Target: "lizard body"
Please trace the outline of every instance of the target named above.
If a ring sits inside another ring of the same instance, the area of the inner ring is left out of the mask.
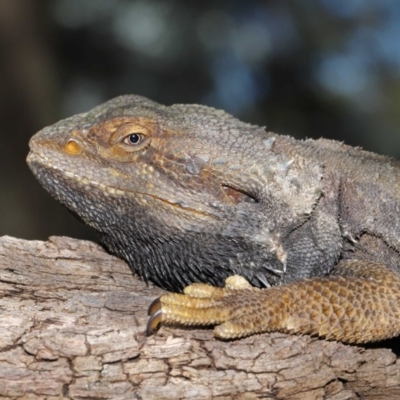
[[[394,336],[400,334],[400,311],[396,311],[400,300],[400,162],[329,140],[299,140],[269,132],[263,128],[242,122],[222,111],[199,105],[180,105],[164,106],[140,96],[129,95],[116,98],[85,113],[61,121],[40,131],[31,139],[28,163],[41,184],[56,198],[97,231],[108,248],[122,258],[143,278],[171,291],[178,291],[195,282],[220,286],[228,279],[225,289],[195,283],[184,290],[186,294],[170,294],[163,296],[151,308],[151,326],[159,322],[203,325],[223,323],[215,331],[218,337],[231,338],[258,332],[275,330],[293,333],[309,333],[350,342],[367,342]],[[228,278],[238,274],[247,280]]]

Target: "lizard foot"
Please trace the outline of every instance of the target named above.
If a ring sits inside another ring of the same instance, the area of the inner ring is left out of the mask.
[[[173,324],[179,324],[187,326],[202,326],[217,325],[214,330],[215,336],[222,339],[233,339],[265,331],[265,327],[261,324],[257,314],[250,309],[256,306],[261,306],[259,300],[260,289],[252,287],[244,277],[235,275],[226,279],[225,288],[214,287],[208,284],[196,283],[186,287],[183,294],[169,293],[158,298],[150,305],[149,310],[150,317],[147,327],[147,334],[153,333],[160,323]]]
[[[214,331],[215,336],[222,339],[234,339],[258,333],[276,331],[294,334],[295,333],[316,335],[327,339],[353,343],[362,343],[386,339],[400,334],[400,310],[395,306],[400,300],[400,278],[396,273],[381,265],[362,261],[351,260],[342,263],[340,275],[308,279],[266,289],[253,288],[243,277],[235,276],[227,278],[225,288],[220,288],[198,283],[186,287],[183,294],[167,293],[151,304],[149,311],[150,317],[147,328],[147,333],[152,333],[160,323],[190,326],[215,326]]]

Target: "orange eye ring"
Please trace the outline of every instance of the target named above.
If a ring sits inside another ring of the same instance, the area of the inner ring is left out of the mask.
[[[67,153],[71,155],[77,155],[81,153],[82,152],[82,148],[81,145],[75,140],[71,139],[65,144],[64,148],[66,152]]]

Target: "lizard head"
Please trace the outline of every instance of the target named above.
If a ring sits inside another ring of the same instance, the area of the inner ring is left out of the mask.
[[[300,216],[309,214],[319,195],[320,170],[291,168],[293,160],[285,153],[272,151],[276,137],[263,129],[240,121],[222,111],[199,105],[182,105],[164,106],[140,96],[129,95],[116,98],[89,111],[61,121],[37,133],[31,140],[28,164],[41,183],[53,196],[99,232],[108,247],[129,262],[132,268],[145,278],[151,280],[168,289],[179,289],[194,280],[222,284],[225,278],[250,264],[269,265],[283,263],[282,259],[277,258],[279,229],[293,222],[293,214]],[[266,277],[256,279],[248,274],[247,278],[257,284],[266,282]]]

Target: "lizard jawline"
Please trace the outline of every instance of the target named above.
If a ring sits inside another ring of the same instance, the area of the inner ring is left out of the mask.
[[[59,172],[67,178],[72,179],[77,182],[86,185],[90,185],[110,194],[108,195],[119,196],[123,196],[125,195],[133,197],[139,195],[146,196],[170,206],[190,213],[199,215],[203,217],[214,217],[213,215],[201,210],[197,210],[191,207],[184,206],[176,202],[151,194],[137,191],[125,190],[119,189],[96,181],[77,174],[63,169],[54,165],[48,158],[40,154],[30,151],[28,158],[28,162],[31,164],[38,164],[43,166],[47,169],[52,169]]]

